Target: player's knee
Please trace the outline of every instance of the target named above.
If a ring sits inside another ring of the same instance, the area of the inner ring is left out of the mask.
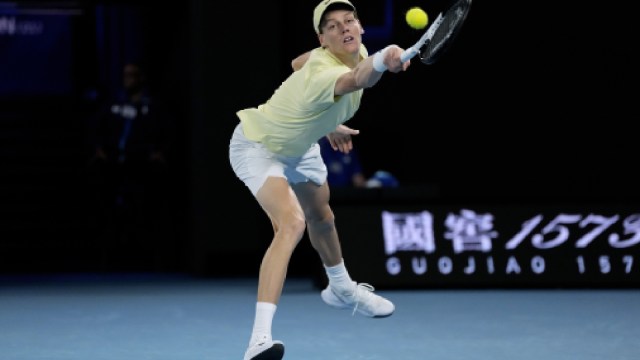
[[[332,212],[327,213],[323,215],[325,216],[309,219],[308,220],[309,227],[314,231],[321,233],[325,233],[334,231],[335,227],[335,218]]]
[[[306,230],[306,224],[304,218],[296,217],[290,217],[284,221],[279,225],[278,230],[284,238],[289,238],[298,241],[302,238]]]

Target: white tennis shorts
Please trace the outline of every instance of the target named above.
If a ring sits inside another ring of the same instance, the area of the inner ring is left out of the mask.
[[[302,182],[311,181],[321,186],[327,180],[327,168],[322,158],[319,144],[315,144],[303,155],[299,157],[288,157],[276,154],[268,150],[263,144],[252,141],[246,138],[242,130],[242,125],[238,124],[233,133],[229,146],[229,157],[232,168],[236,175],[250,190],[254,196],[270,176],[286,178],[290,184],[296,184]]]

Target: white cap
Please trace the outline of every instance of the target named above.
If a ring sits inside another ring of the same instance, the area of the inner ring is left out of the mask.
[[[319,35],[320,31],[320,25],[322,21],[324,14],[331,5],[340,4],[344,7],[349,8],[353,11],[356,10],[354,5],[350,1],[346,0],[322,0],[316,7],[314,11],[314,15],[313,20],[314,29]]]

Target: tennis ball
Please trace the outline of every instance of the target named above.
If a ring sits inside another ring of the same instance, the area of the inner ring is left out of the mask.
[[[416,6],[411,8],[407,11],[405,16],[407,24],[411,27],[415,29],[423,29],[427,26],[428,22],[428,16],[426,12],[421,8]]]

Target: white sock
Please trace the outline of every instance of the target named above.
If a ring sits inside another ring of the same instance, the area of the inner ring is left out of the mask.
[[[337,265],[329,267],[325,265],[325,269],[329,280],[329,285],[334,289],[338,291],[345,292],[343,291],[352,292],[354,285],[354,283],[349,274],[344,264],[344,259]]]
[[[267,340],[272,340],[272,321],[276,311],[277,307],[275,304],[264,302],[257,302],[254,322],[251,339],[250,340],[250,346],[260,341]]]

